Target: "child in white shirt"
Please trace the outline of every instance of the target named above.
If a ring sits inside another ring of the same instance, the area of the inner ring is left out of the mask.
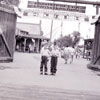
[[[50,52],[46,43],[41,50],[41,59],[40,72],[41,76],[43,73],[43,68],[44,70],[44,75],[48,75],[47,70],[48,70],[47,67],[48,58],[50,54]]]

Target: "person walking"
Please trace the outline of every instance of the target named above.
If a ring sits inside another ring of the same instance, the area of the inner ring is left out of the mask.
[[[51,51],[51,68],[50,72],[51,70],[51,75],[55,75],[57,70],[57,65],[59,53],[58,47],[57,46],[55,41]]]
[[[70,56],[69,48],[68,47],[70,46],[67,45],[64,49],[64,56],[65,64],[67,64]]]
[[[44,70],[44,75],[48,75],[47,71],[48,71],[47,67],[48,57],[50,56],[50,52],[48,48],[48,44],[46,43],[45,43],[41,50],[41,59],[40,70],[40,74],[43,75],[43,68]]]
[[[75,51],[74,47],[68,47],[70,56],[70,65],[73,61],[74,55],[75,55]]]
[[[80,53],[81,51],[77,45],[75,48],[75,53],[76,59],[80,58]]]

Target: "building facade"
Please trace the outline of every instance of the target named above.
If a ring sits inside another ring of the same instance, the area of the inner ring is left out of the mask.
[[[26,23],[21,23],[23,22],[19,23],[18,21],[16,28],[17,26],[16,31],[16,45],[15,49],[18,51],[23,52],[32,52],[39,53],[41,49],[41,45],[42,41],[46,40],[49,41],[49,38],[44,37],[43,34],[43,33],[41,29],[41,24],[39,23],[40,24]]]

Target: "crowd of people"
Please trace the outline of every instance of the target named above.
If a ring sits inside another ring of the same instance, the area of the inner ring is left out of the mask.
[[[57,45],[55,41],[52,46],[49,46],[47,42],[46,41],[43,45],[43,46],[40,53],[41,53],[41,58],[40,69],[40,73],[41,75],[45,74],[43,75],[48,75],[48,65],[47,67],[48,63],[50,57],[50,74],[52,75],[56,75],[57,70],[57,66],[58,58],[60,55],[62,59],[63,58],[65,60],[65,64],[70,63],[70,64],[73,63],[73,62],[74,55],[76,59],[79,58],[79,54],[80,56],[78,49],[79,48],[75,48],[70,46],[69,48],[68,44],[66,47],[61,48],[60,49]]]

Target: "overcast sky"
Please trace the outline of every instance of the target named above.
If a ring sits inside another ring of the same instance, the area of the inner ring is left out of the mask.
[[[70,34],[74,31],[80,31],[82,37],[87,38],[93,38],[94,36],[94,26],[91,26],[90,23],[82,22],[79,24],[79,22],[73,21],[63,21],[62,31],[62,34],[65,35]],[[61,33],[61,23],[62,21],[60,20],[54,20],[53,28],[53,32],[52,37],[54,38],[52,38],[53,40],[57,38],[59,38],[59,37]],[[41,19],[42,21],[42,31],[44,32],[44,36],[50,37],[51,20],[49,19]],[[86,15],[91,15],[89,16],[95,15],[96,11],[95,6],[89,5],[85,5],[86,7]],[[21,0],[21,2],[19,6],[21,8],[26,9],[27,7],[27,2],[28,0]],[[26,20],[25,18],[25,21],[34,22],[35,19],[35,21],[38,20],[39,22],[40,18],[33,18],[31,19],[32,18]],[[41,2],[45,1],[48,2],[45,0],[39,0],[40,2],[43,1]],[[85,0],[88,1],[95,1],[93,0]],[[36,0],[29,0],[31,1],[38,1]],[[100,0],[95,0],[98,1]],[[21,18],[20,20],[22,20]],[[80,28],[79,26],[80,24]],[[32,20],[34,21],[31,21]]]

